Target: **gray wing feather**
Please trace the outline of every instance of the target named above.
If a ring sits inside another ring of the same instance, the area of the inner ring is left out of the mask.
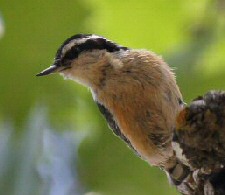
[[[118,125],[115,121],[112,114],[110,112],[106,107],[98,102],[96,102],[101,113],[102,113],[106,120],[110,128],[111,128],[115,135],[116,135],[122,139],[122,140],[126,142],[129,147],[135,151],[138,156],[139,156],[139,155],[132,145],[131,144],[130,142],[121,131]]]

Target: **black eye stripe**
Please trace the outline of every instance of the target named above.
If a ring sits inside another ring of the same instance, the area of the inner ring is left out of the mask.
[[[100,50],[104,50],[104,49],[109,52],[113,52],[121,50],[128,50],[128,48],[127,47],[123,47],[106,39],[102,37],[91,37],[93,35],[76,35],[63,42],[65,43],[61,46],[57,52],[55,60],[62,62],[57,64],[60,66],[60,64],[63,65],[67,62],[72,60],[78,57],[80,53],[84,52],[85,51]],[[66,52],[65,54],[62,54],[63,50],[64,47],[72,41],[78,39],[87,38],[89,37],[91,38],[89,39],[88,39],[84,42],[80,44],[76,44],[67,51]]]
[[[56,59],[60,60],[62,56],[62,52],[64,47],[72,41],[74,40],[78,40],[83,38],[87,38],[92,36],[92,34],[77,34],[73,36],[64,41],[60,48],[58,49],[56,55],[55,59],[58,60]]]
[[[65,59],[69,59],[69,60],[77,58],[79,54],[85,51],[91,51],[95,49],[100,50],[104,50],[104,49],[109,52],[113,52],[118,51],[121,49],[126,50],[129,48],[123,47],[122,47],[103,38],[96,38],[94,39],[89,39],[83,43],[82,44],[73,46],[71,49],[66,52],[63,58],[65,61]]]

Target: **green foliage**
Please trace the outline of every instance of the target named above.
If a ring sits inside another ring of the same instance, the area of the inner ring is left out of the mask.
[[[29,118],[29,113],[37,104],[46,107],[46,115],[50,117],[49,122],[54,129],[62,131],[66,129],[88,132],[89,136],[81,143],[79,153],[79,179],[88,191],[96,191],[103,194],[112,195],[116,194],[120,195],[129,194],[133,195],[162,194],[176,194],[175,190],[169,186],[165,175],[159,169],[150,167],[137,157],[117,138],[108,129],[105,122],[99,113],[87,89],[71,81],[65,81],[60,77],[56,75],[36,79],[35,74],[50,65],[57,49],[64,39],[77,33],[94,33],[102,35],[123,45],[133,48],[146,48],[162,55],[169,64],[174,67],[177,74],[177,79],[184,97],[187,102],[211,89],[224,89],[225,59],[225,41],[224,37],[225,25],[225,6],[223,0],[172,1],[168,0],[134,1],[135,0],[120,1],[116,0],[112,1],[96,0],[55,1],[51,0],[31,1],[26,0],[9,2],[1,0],[1,12],[5,25],[5,33],[0,42],[1,73],[0,80],[0,118],[3,124],[8,120],[17,132],[13,134],[15,138],[9,142],[17,145],[20,136],[30,134],[23,128]],[[12,187],[24,174],[18,175],[17,166],[12,166],[4,181],[4,167],[0,169],[1,184]],[[1,159],[5,159],[6,163],[18,163],[12,156],[26,155],[27,151],[32,150],[34,142],[26,142],[27,149],[18,151],[9,145],[9,157],[1,155]],[[42,183],[34,176],[34,189]],[[27,161],[17,160],[21,163],[30,163]],[[29,139],[37,139],[33,135]]]
[[[27,115],[29,110],[38,101],[51,107],[50,111],[59,118],[66,118],[60,114],[65,112],[66,106],[62,103],[66,102],[72,105],[76,98],[76,94],[72,92],[70,83],[62,82],[62,78],[56,77],[52,77],[41,79],[36,79],[35,74],[52,63],[56,50],[63,41],[67,37],[85,30],[84,23],[89,14],[90,10],[86,4],[82,1],[58,1],[56,2],[52,0],[35,2],[33,1],[24,0],[21,2],[13,2],[9,3],[5,1],[1,2],[1,10],[5,21],[6,31],[5,35],[1,41],[2,47],[0,48],[1,58],[1,75],[0,90],[1,88],[0,105],[1,109],[5,117],[12,119],[16,122],[16,126],[21,126]]]

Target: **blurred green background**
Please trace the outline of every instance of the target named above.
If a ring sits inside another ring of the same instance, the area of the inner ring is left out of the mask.
[[[92,99],[89,90],[71,81],[65,80],[57,75],[40,78],[35,77],[35,74],[50,65],[59,46],[67,38],[77,33],[95,33],[106,37],[122,45],[134,48],[144,48],[154,51],[162,56],[174,68],[177,75],[177,80],[186,102],[211,89],[225,89],[225,0],[197,0],[193,1],[169,0],[158,0],[144,1],[129,0],[125,1],[117,0],[110,1],[98,0],[70,0],[64,1],[44,0],[34,1],[30,0],[12,1],[0,1],[1,22],[0,33],[0,63],[1,67],[0,78],[0,194],[25,195],[35,194],[52,195],[94,194],[109,195],[158,195],[162,194],[173,195],[177,194],[176,190],[168,184],[166,176],[158,169],[150,166],[136,156],[125,144],[112,134]]]

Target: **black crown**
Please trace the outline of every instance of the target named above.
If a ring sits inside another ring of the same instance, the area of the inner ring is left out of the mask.
[[[59,66],[63,64],[64,66],[66,63],[66,62],[70,61],[78,57],[80,53],[87,51],[98,50],[105,50],[108,52],[115,52],[121,50],[128,50],[128,48],[126,47],[121,46],[111,41],[110,41],[103,37],[99,36],[94,36],[91,34],[79,34],[75,35],[66,40],[58,50],[56,54],[55,61],[56,63],[54,64]],[[76,44],[73,46],[68,51],[67,50],[63,56],[62,54],[63,48],[72,41],[75,40],[83,39],[84,38],[90,38],[85,41],[85,42],[78,44]]]

